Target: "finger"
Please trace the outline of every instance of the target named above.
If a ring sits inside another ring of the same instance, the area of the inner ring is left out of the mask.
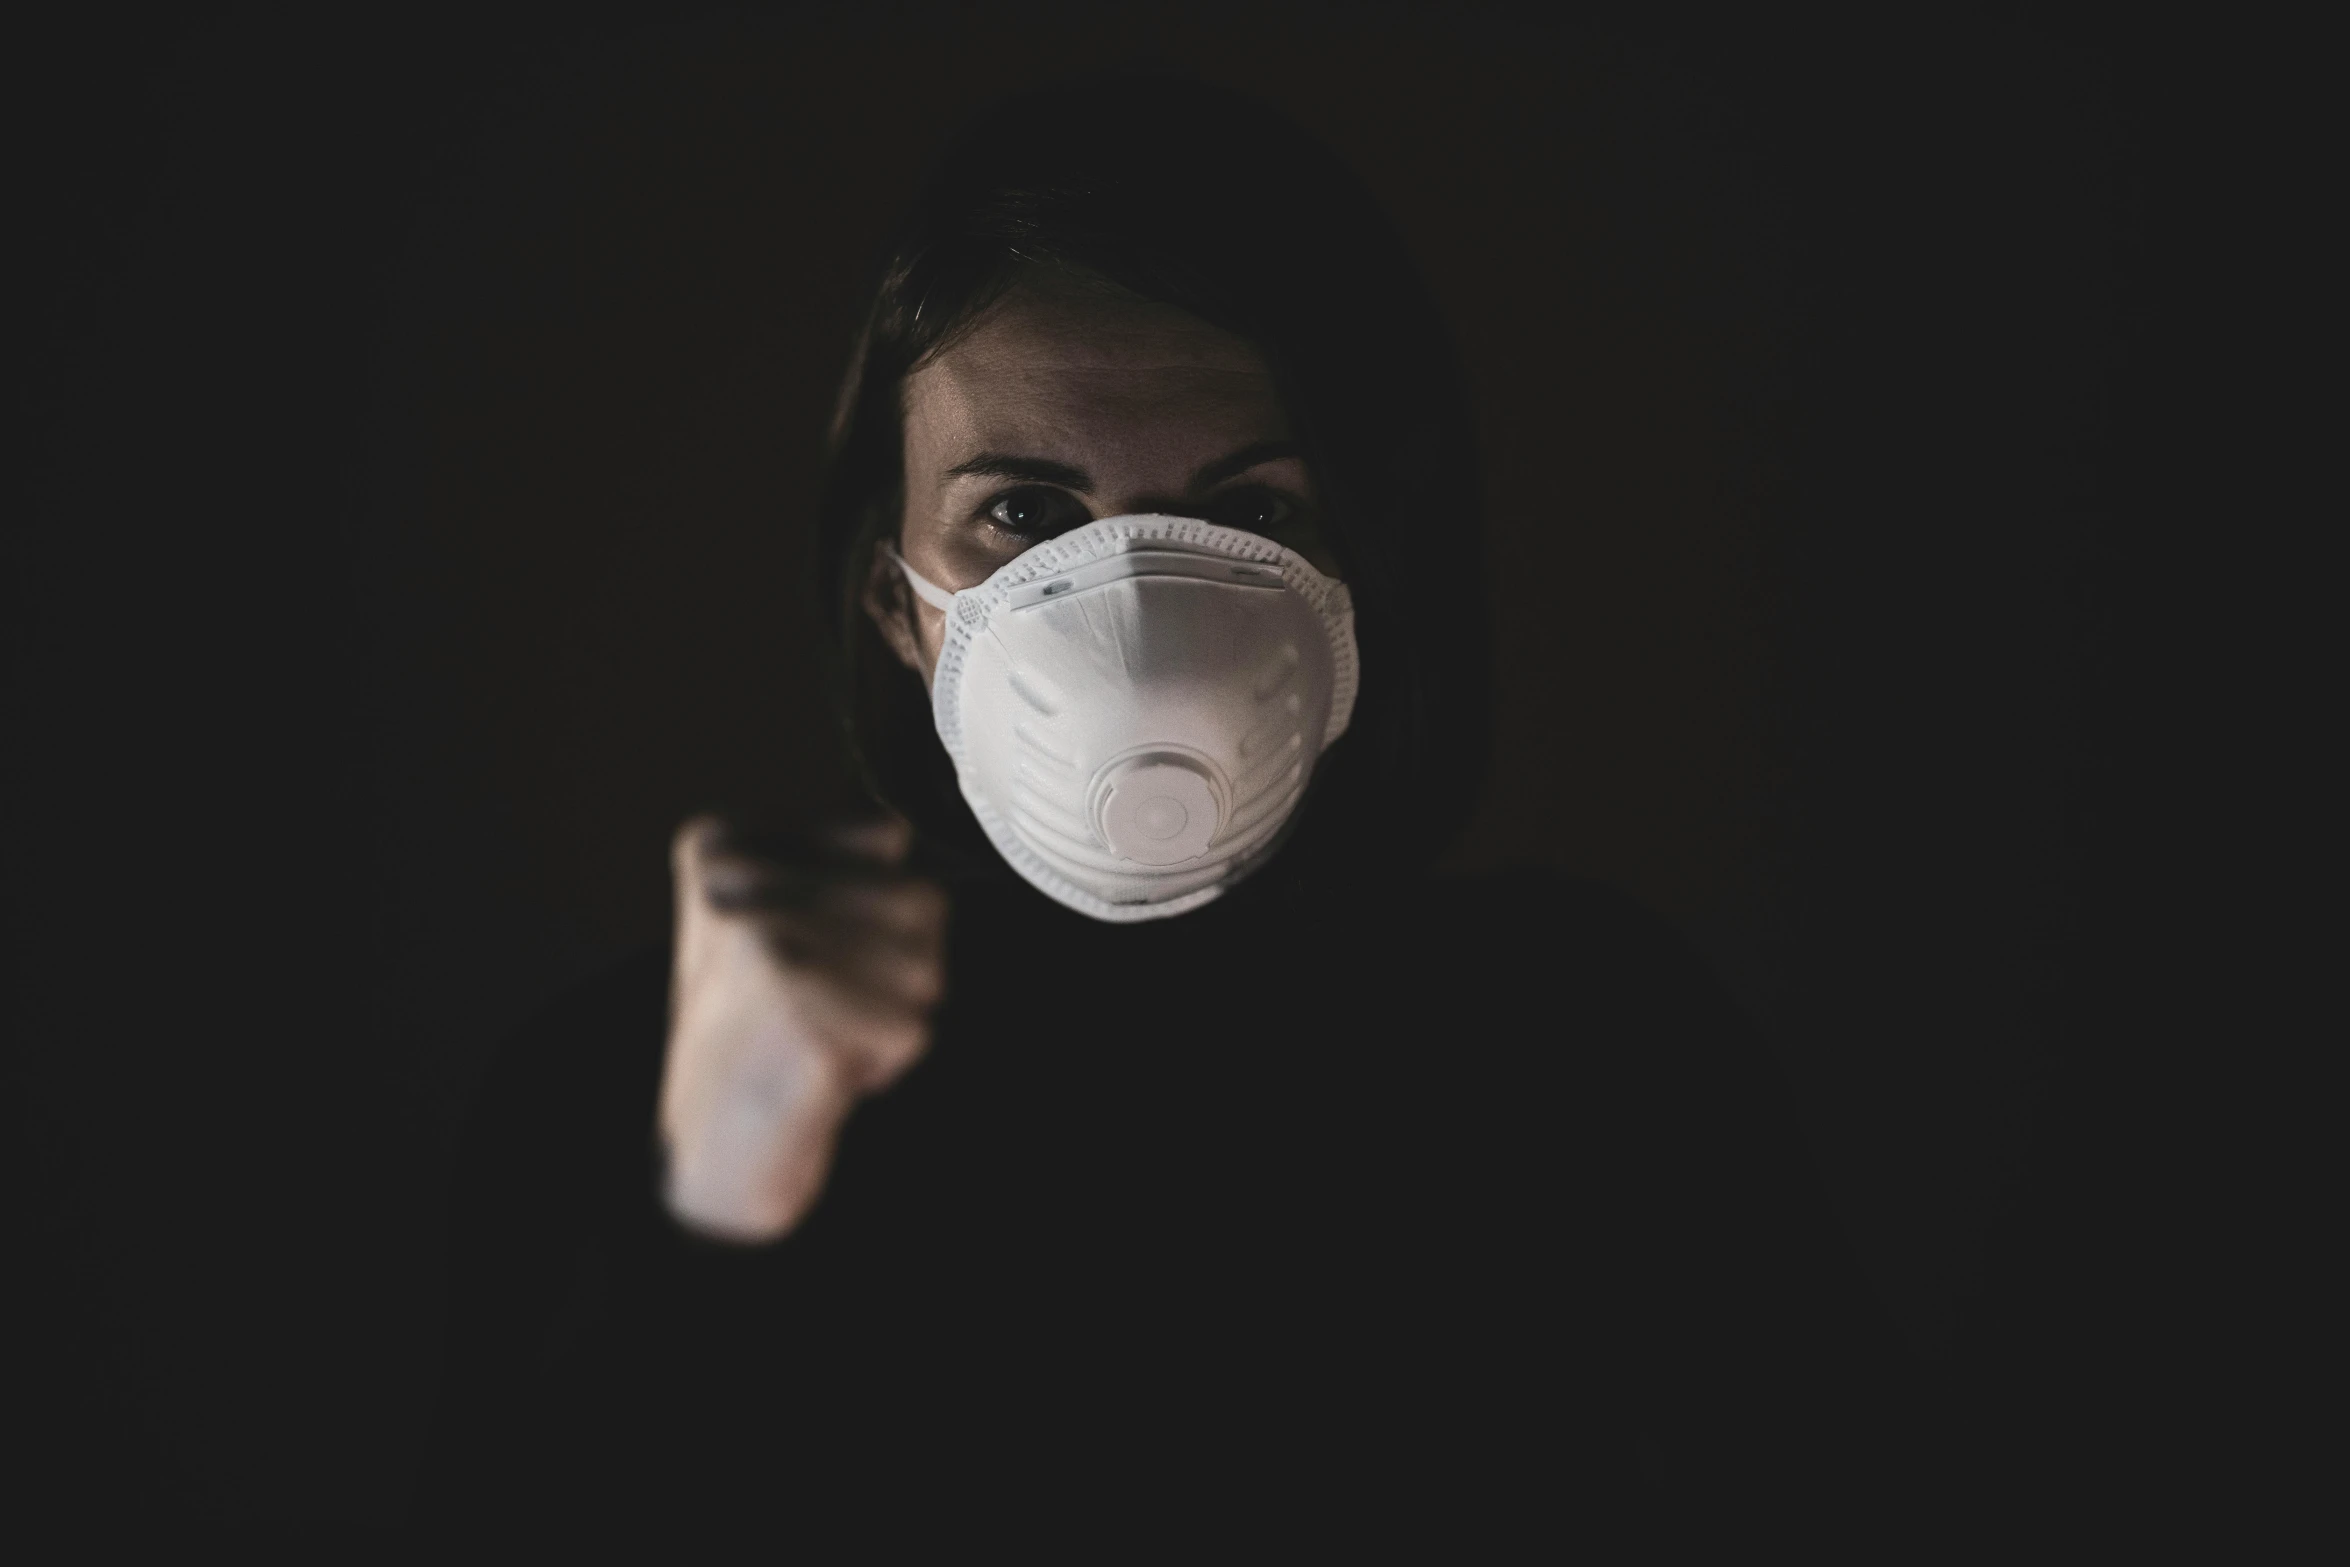
[[[707,813],[700,813],[689,818],[679,826],[673,836],[671,847],[671,862],[673,873],[681,883],[696,875],[710,848],[723,834],[725,824],[717,817]]]
[[[849,989],[926,1013],[936,1007],[944,998],[946,979],[945,964],[937,954],[909,952],[898,948],[862,944],[843,953],[826,968],[827,977]]]
[[[845,896],[853,902],[862,896],[872,915],[896,927],[943,915],[943,893],[918,892],[906,896],[901,890],[924,885],[870,859],[848,857],[840,850],[813,851],[772,841],[750,846],[723,834],[706,838],[684,856],[709,906],[725,912],[814,908]],[[788,848],[798,857],[777,858]],[[937,903],[935,915],[920,912]]]
[[[732,854],[708,852],[699,865],[700,890],[709,907],[722,913],[749,913],[765,910],[802,910],[816,903],[827,884],[827,875],[796,865],[755,860]]]
[[[695,814],[680,826],[673,839],[673,858],[709,861],[724,858],[810,870],[869,870],[877,863],[873,855],[856,842],[845,840],[830,827],[812,828],[779,824],[736,815],[705,812]]]
[[[887,815],[858,819],[836,819],[809,825],[785,825],[738,816],[707,815],[696,819],[708,823],[701,840],[704,851],[809,868],[856,868],[897,865],[911,851],[914,834],[912,825],[902,817]]]
[[[810,912],[847,930],[854,930],[908,949],[935,950],[943,936],[950,903],[944,888],[933,882],[914,878],[896,878],[889,880],[854,880],[837,882],[820,892]]]
[[[943,949],[947,902],[944,890],[926,882],[902,881],[891,883],[851,883],[830,885],[795,902],[772,901],[754,892],[735,897],[721,884],[712,884],[708,893],[711,919],[746,922],[766,933],[771,949],[796,961],[818,961],[867,949],[920,959],[938,959]]]
[[[797,977],[819,980],[871,995],[876,1002],[925,1010],[936,1007],[944,992],[945,966],[940,943],[903,940],[865,926],[818,919],[803,914],[779,913],[762,916],[754,924],[770,957],[785,971]]]
[[[911,823],[902,817],[892,815],[865,821],[831,823],[819,830],[818,838],[848,853],[868,858],[885,865],[894,866],[902,862],[910,851],[914,835]]]
[[[926,1052],[931,1033],[926,1009],[899,1004],[824,977],[817,977],[801,986],[796,1000],[798,1013],[838,1064],[847,1090],[858,1095],[875,1091],[900,1075]]]

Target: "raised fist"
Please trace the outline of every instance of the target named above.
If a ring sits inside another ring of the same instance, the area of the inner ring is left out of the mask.
[[[897,871],[912,841],[906,823],[888,821],[798,835],[752,832],[709,816],[683,825],[672,845],[677,908],[671,1013],[658,1114],[665,1204],[682,1225],[711,1238],[749,1244],[774,1240],[793,1229],[818,1198],[842,1124],[859,1098],[884,1088],[917,1061],[929,1044],[930,1014],[943,995],[946,895],[938,885]]]

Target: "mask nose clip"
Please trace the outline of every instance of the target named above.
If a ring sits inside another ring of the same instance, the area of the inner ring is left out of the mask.
[[[1090,790],[1094,831],[1114,854],[1139,864],[1157,866],[1177,865],[1204,855],[1223,826],[1229,795],[1211,761],[1171,749],[1154,748],[1115,759],[1100,769]]]

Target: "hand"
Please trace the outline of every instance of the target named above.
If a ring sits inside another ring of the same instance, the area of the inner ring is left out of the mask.
[[[778,1239],[802,1221],[821,1191],[841,1126],[858,1099],[886,1087],[917,1061],[929,1044],[929,1015],[943,995],[946,896],[937,885],[897,873],[913,836],[905,822],[891,821],[797,838],[757,837],[709,816],[682,826],[672,844],[677,914],[671,1017],[657,1120],[665,1161],[663,1200],[680,1223],[711,1238],[752,1244]]]

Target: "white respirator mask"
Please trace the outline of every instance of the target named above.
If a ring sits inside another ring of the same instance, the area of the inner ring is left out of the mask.
[[[997,850],[1031,884],[1064,906],[1104,921],[1132,922],[1181,914],[1211,901],[1261,861],[1300,802],[1317,759],[1349,725],[1359,677],[1349,592],[1291,550],[1257,535],[1179,516],[1136,515],[1101,519],[1034,546],[975,587],[951,594],[890,553],[917,596],[945,613],[945,637],[932,688],[934,720],[971,808]]]

